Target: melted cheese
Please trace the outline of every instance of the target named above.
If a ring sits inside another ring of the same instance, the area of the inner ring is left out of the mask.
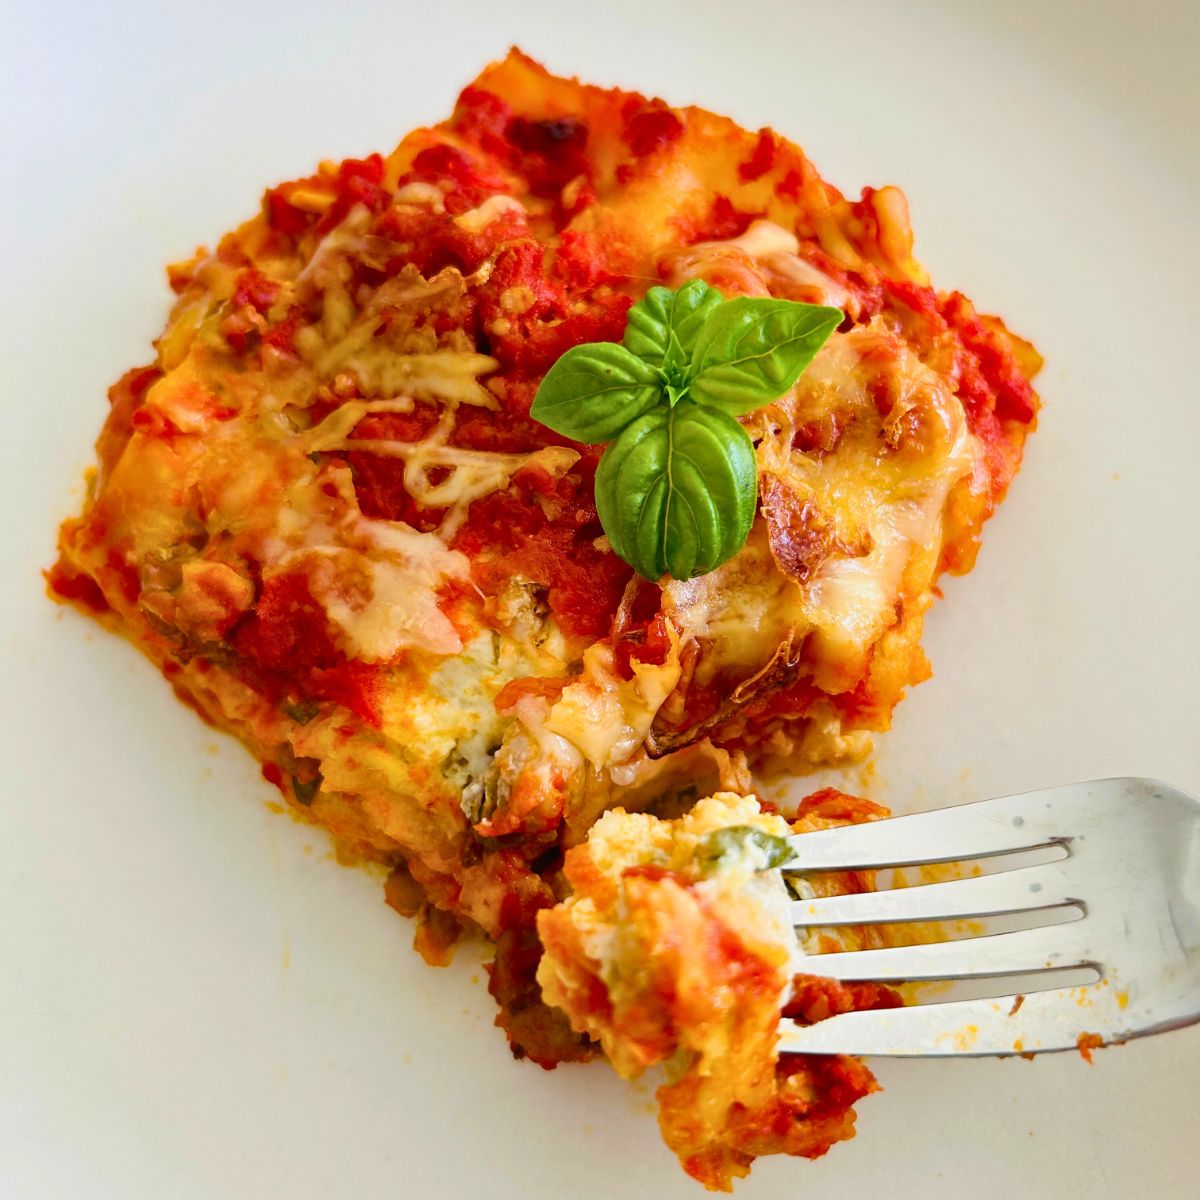
[[[798,495],[812,502],[831,524],[839,544],[803,588],[802,613],[813,637],[814,682],[830,693],[846,691],[859,680],[876,639],[896,621],[900,602],[924,606],[942,542],[942,515],[950,488],[972,471],[981,451],[968,429],[960,403],[917,358],[876,332],[864,330],[831,338],[803,378],[790,409],[791,419],[772,427],[771,409],[762,417],[766,430],[758,449],[760,467],[778,474]],[[832,396],[848,424],[834,450],[821,456],[801,456],[792,451],[795,423],[828,412]],[[883,371],[896,398],[881,428],[862,363],[870,359],[873,371]],[[906,419],[911,425],[910,446],[898,429]]]
[[[344,258],[339,254],[333,257],[313,283],[322,293],[322,314],[319,324],[304,327],[296,334],[296,346],[321,378],[328,379],[353,360],[357,370],[364,373],[368,394],[379,394],[370,390],[371,371],[383,368],[391,359],[412,357],[412,349],[405,353],[378,336],[388,320],[388,313],[412,305],[431,304],[461,291],[464,285],[461,273],[449,268],[429,279],[403,274],[380,286],[360,311],[347,290]],[[339,251],[359,250],[365,253],[374,239],[357,237],[338,246]],[[454,351],[444,348],[438,353],[452,355]],[[397,369],[405,371],[403,364],[397,364]]]
[[[339,259],[359,246],[364,233],[369,225],[371,214],[363,205],[356,205],[340,223],[326,233],[307,262],[296,277],[295,284],[310,281],[318,286],[323,285],[336,268]]]
[[[731,252],[743,254],[753,260],[763,278],[763,294],[768,296],[775,280],[782,280],[812,289],[816,294],[808,300],[838,307],[845,306],[848,294],[846,289],[800,256],[800,245],[796,235],[773,221],[752,221],[744,234],[726,241],[702,242],[691,250],[702,252],[711,263],[730,256]]]
[[[465,212],[454,218],[454,223],[467,232],[473,234],[479,233],[488,225],[506,212],[525,214],[524,205],[515,197],[504,194],[499,194],[490,197],[477,207]]]
[[[758,469],[776,475],[814,515],[831,540],[812,577],[800,583],[777,568],[763,524],[757,523],[743,551],[712,573],[687,581],[668,581],[663,588],[663,610],[688,639],[698,640],[703,649],[693,677],[701,686],[715,678],[749,680],[782,648],[793,662],[802,655],[815,685],[832,695],[848,691],[862,679],[881,636],[898,621],[903,605],[916,617],[924,610],[942,541],[941,521],[949,490],[973,469],[981,450],[967,429],[961,406],[932,372],[885,335],[864,330],[831,338],[793,394],[753,416],[748,425],[758,440]],[[792,449],[798,425],[823,417],[844,422],[836,446],[828,453],[802,456]],[[886,421],[881,421],[869,386],[874,372],[883,372],[897,397]],[[749,248],[775,250],[791,236],[762,222],[746,237]],[[823,746],[840,733],[825,721]],[[838,751],[864,748],[860,737]],[[907,442],[899,429],[906,421],[911,427]]]
[[[440,351],[432,354],[413,354],[401,356],[384,351],[373,355],[359,353],[350,358],[346,365],[354,370],[364,393],[369,396],[393,397],[398,395],[419,400],[439,400],[451,404],[465,404],[492,409],[498,408],[496,398],[477,382],[477,377],[495,370],[499,363],[492,357],[471,352]]]
[[[415,181],[407,184],[397,190],[395,194],[395,202],[402,205],[417,205],[426,206],[439,215],[445,211],[444,196],[441,190],[435,184],[421,181]]]
[[[477,375],[496,369],[496,359],[471,352],[440,351],[432,354],[380,354],[375,369],[364,369],[362,353],[347,362],[356,367],[363,389],[390,396],[382,400],[353,400],[345,402],[303,436],[307,451],[356,451],[404,459],[404,488],[423,508],[448,510],[439,528],[440,536],[449,541],[461,526],[473,501],[508,487],[517,471],[536,466],[557,479],[579,461],[579,453],[566,447],[548,446],[526,454],[472,450],[448,444],[455,426],[455,407],[460,403],[497,408],[495,397],[475,381]],[[375,413],[404,413],[412,411],[414,400],[436,399],[445,402],[439,423],[420,441],[410,442],[386,438],[355,438],[352,431],[365,416]],[[447,473],[435,482],[430,475],[434,470]]]
[[[469,574],[466,556],[446,549],[435,537],[392,523],[361,519],[359,532],[371,546],[369,552],[333,551],[338,570],[321,579],[313,593],[345,634],[352,656],[368,662],[386,661],[405,648],[420,648],[436,654],[455,654],[463,648],[458,632],[437,604],[437,590],[450,579],[465,580]],[[365,593],[346,588],[346,581],[364,569],[369,586]],[[321,547],[313,553],[327,553]]]
[[[755,258],[768,258],[780,254],[798,254],[799,244],[796,235],[773,222],[765,220],[756,220],[750,224],[742,235],[724,242],[708,243],[712,245],[724,245],[739,249]]]
[[[442,538],[450,539],[465,520],[469,506],[476,500],[507,487],[516,473],[525,468],[536,466],[556,477],[566,473],[580,458],[578,452],[562,447],[550,446],[525,454],[470,450],[446,444],[454,423],[452,413],[444,417],[430,434],[419,442],[405,442],[386,439],[344,439],[339,447],[348,451],[361,451],[404,459],[404,485],[413,499],[426,508],[448,510],[439,528]],[[429,472],[441,468],[449,471],[445,478],[433,483]]]
[[[663,610],[686,636],[701,641],[707,650],[695,669],[697,681],[705,684],[720,671],[741,675],[752,674],[769,660],[776,648],[793,634],[797,623],[799,589],[775,567],[762,525],[757,523],[743,551],[714,571],[686,581],[669,580],[663,588]]]
[[[615,672],[611,647],[595,643],[584,652],[581,679],[566,688],[545,723],[547,729],[571,742],[595,767],[602,768],[626,762],[640,749],[659,709],[679,681],[679,642],[672,630],[672,648],[662,666],[632,661],[633,679],[623,681]]]
[[[306,575],[311,592],[343,634],[349,655],[367,662],[387,661],[406,647],[441,654],[453,654],[463,649],[459,635],[437,603],[438,591],[449,581],[469,578],[469,561],[459,552],[449,550],[435,534],[418,532],[401,523],[368,519],[347,501],[354,497],[348,469],[335,467],[297,482],[288,492],[278,514],[273,534],[264,548],[264,574],[299,570]],[[336,507],[324,485],[339,495],[344,504]]]

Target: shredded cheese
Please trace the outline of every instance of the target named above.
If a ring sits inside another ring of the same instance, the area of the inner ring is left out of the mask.
[[[442,192],[435,184],[421,181],[415,181],[407,184],[397,190],[394,199],[397,204],[406,205],[426,205],[435,213],[440,214],[445,211],[444,196]]]
[[[312,472],[292,484],[263,548],[264,578],[276,573],[298,571],[305,574],[311,593],[342,632],[350,655],[367,662],[385,662],[407,647],[442,654],[456,654],[463,648],[459,635],[438,604],[438,592],[448,581],[469,579],[469,562],[463,554],[448,549],[436,534],[419,532],[402,523],[366,518],[357,509],[349,469],[339,465]]]
[[[494,395],[477,382],[477,377],[495,371],[499,365],[496,359],[483,354],[442,350],[433,353],[399,355],[382,349],[373,354],[359,353],[348,358],[345,365],[353,370],[365,395],[385,397],[405,396],[420,400],[437,400],[452,404],[463,404],[492,409],[499,407]]]
[[[358,423],[367,415],[373,413],[407,413],[412,411],[413,402],[406,398],[384,401],[348,401],[328,415],[325,419],[301,436],[307,453],[314,453],[342,449]]]
[[[454,422],[454,413],[448,410],[427,437],[417,443],[386,439],[343,439],[339,448],[349,451],[362,451],[405,460],[404,482],[407,492],[424,508],[448,510],[439,529],[441,536],[449,541],[461,526],[472,502],[508,486],[515,474],[523,468],[538,466],[556,478],[564,474],[580,459],[578,452],[562,447],[549,446],[526,454],[469,450],[447,444]],[[429,472],[438,468],[449,469],[449,474],[434,483]]]
[[[361,387],[390,395],[386,400],[348,400],[302,436],[306,452],[356,451],[404,459],[404,487],[416,502],[429,509],[448,509],[437,532],[445,541],[451,539],[463,523],[472,502],[507,487],[518,470],[537,466],[555,478],[563,476],[580,458],[578,451],[551,445],[529,453],[507,453],[466,449],[449,444],[459,403],[496,408],[496,398],[476,381],[476,375],[495,370],[497,360],[479,353],[444,351],[428,354],[380,354],[374,366],[364,370],[361,359],[353,360]],[[412,411],[414,400],[436,400],[445,402],[438,424],[421,441],[409,442],[386,438],[355,438],[352,431],[365,416],[375,413],[404,413]],[[433,471],[447,472],[443,478],[430,478]]]
[[[477,207],[465,212],[454,218],[455,224],[468,233],[478,234],[490,223],[506,212],[517,212],[524,215],[525,208],[517,198],[510,195],[498,194],[490,197]]]

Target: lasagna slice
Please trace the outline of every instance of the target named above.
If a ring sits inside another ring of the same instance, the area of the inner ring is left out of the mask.
[[[857,1008],[893,1007],[903,1002],[895,991],[875,984],[843,984],[795,971],[807,954],[879,946],[877,929],[810,930],[800,946],[789,913],[789,894],[776,867],[787,854],[787,835],[888,815],[870,802],[827,789],[804,800],[793,823],[763,811],[756,799],[723,792],[703,800],[678,820],[612,809],[594,825],[585,843],[568,850],[563,873],[573,891],[564,902],[540,914],[537,926],[546,950],[538,973],[545,999],[567,1012],[574,1028],[599,1041],[616,1071],[628,1079],[663,1065],[668,1079],[657,1091],[661,1133],[688,1173],[713,1190],[729,1190],[734,1178],[746,1175],[755,1156],[774,1152],[817,1158],[835,1142],[854,1136],[854,1102],[878,1086],[865,1065],[851,1058],[779,1054],[776,1048],[781,1017],[810,1021]],[[803,881],[806,897],[866,890],[873,882],[870,873],[846,873]]]
[[[800,767],[861,756],[907,686],[929,674],[918,640],[939,572],[970,568],[982,524],[1006,492],[1036,413],[1034,350],[958,293],[935,290],[914,258],[904,196],[891,186],[848,199],[821,178],[799,149],[768,129],[752,134],[713,114],[555,77],[515,50],[466,89],[447,122],[409,134],[390,155],[323,163],[309,176],[268,190],[255,217],[168,274],[177,298],[152,360],[114,385],[82,513],[64,523],[50,588],[134,641],[203,717],[245,741],[284,796],[353,853],[389,866],[388,902],[418,918],[418,947],[438,962],[464,928],[495,942],[491,987],[514,1050],[546,1066],[594,1054],[594,1043],[540,996],[537,915],[561,898],[563,857],[609,808],[663,812],[718,789],[747,792],[750,765],[769,758]],[[846,318],[792,391],[743,420],[756,445],[760,503],[747,546],[715,572],[686,582],[641,580],[613,553],[596,516],[593,481],[600,450],[558,437],[528,416],[539,380],[570,346],[622,338],[628,309],[653,285],[698,278],[729,296],[770,296],[840,306]]]

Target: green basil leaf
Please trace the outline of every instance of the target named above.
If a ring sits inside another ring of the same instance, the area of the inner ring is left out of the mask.
[[[690,397],[701,405],[722,410],[732,416],[743,415],[779,397],[793,385],[844,316],[840,309],[772,299],[738,298],[722,304],[709,315],[693,347],[688,372]]]
[[[758,869],[774,869],[795,859],[795,851],[784,837],[768,833],[754,826],[732,826],[716,830],[707,837],[699,848],[698,853],[702,861],[714,864],[726,856],[744,857],[752,850],[758,852],[764,865]]]
[[[756,508],[757,476],[754,446],[741,424],[717,409],[704,409],[685,398],[673,407],[656,407],[633,422],[605,452],[597,469],[595,491],[598,514],[615,552],[645,578],[655,582],[666,573],[681,581],[710,571],[735,554],[746,541]]]
[[[722,294],[702,280],[696,279],[688,282],[675,292],[663,287],[651,287],[643,298],[629,310],[627,327],[623,339],[624,347],[645,361],[667,372],[684,367],[693,345],[711,311],[723,302]]]
[[[582,443],[598,443],[612,440],[628,425],[657,404],[661,395],[661,381],[657,369],[616,343],[589,343],[571,348],[557,360],[543,379],[535,396],[529,415],[556,432]]]
[[[530,416],[559,433],[585,443],[610,443],[598,467],[595,485],[597,512],[614,551],[647,579],[686,579],[709,571],[741,550],[753,522],[757,489],[755,451],[747,433],[734,419],[776,399],[790,388],[844,316],[839,309],[771,299],[739,298],[728,302],[703,280],[692,280],[676,291],[654,286],[630,310],[622,343],[593,343],[572,348],[553,365],[536,393]]]

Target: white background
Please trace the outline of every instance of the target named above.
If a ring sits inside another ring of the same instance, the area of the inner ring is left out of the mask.
[[[1179,4],[714,2],[265,4],[6,4],[0,66],[3,185],[3,412],[0,725],[5,772],[0,812],[0,1197],[33,1197],[579,1197],[700,1195],[659,1142],[648,1089],[626,1087],[600,1064],[545,1073],[509,1058],[472,954],[438,974],[406,949],[411,930],[382,905],[378,879],[331,864],[321,836],[267,810],[272,793],[243,751],[200,725],[132,649],[44,600],[37,570],[51,561],[54,524],[74,508],[110,381],[147,356],[168,302],[161,268],[253,212],[264,185],[308,172],[317,160],[388,149],[408,128],[447,115],[458,89],[514,41],[558,70],[698,104],[792,135],[843,190],[896,181],[910,196],[920,255],[942,287],[958,287],[1034,339],[1046,355],[1044,415],[1008,504],[988,528],[979,565],[930,616],[925,643],[938,674],[907,698],[873,768],[873,794],[902,810],[1112,773],[1150,773],[1200,792],[1196,691],[1200,678],[1200,368],[1197,363],[1199,5]],[[1200,1029],[1098,1054],[1092,1069],[1072,1055],[1037,1062],[879,1063],[885,1093],[860,1104],[860,1138],[817,1163],[764,1159],[738,1193],[748,1198],[885,1189],[892,1196],[1191,1197],[1200,1160]]]

